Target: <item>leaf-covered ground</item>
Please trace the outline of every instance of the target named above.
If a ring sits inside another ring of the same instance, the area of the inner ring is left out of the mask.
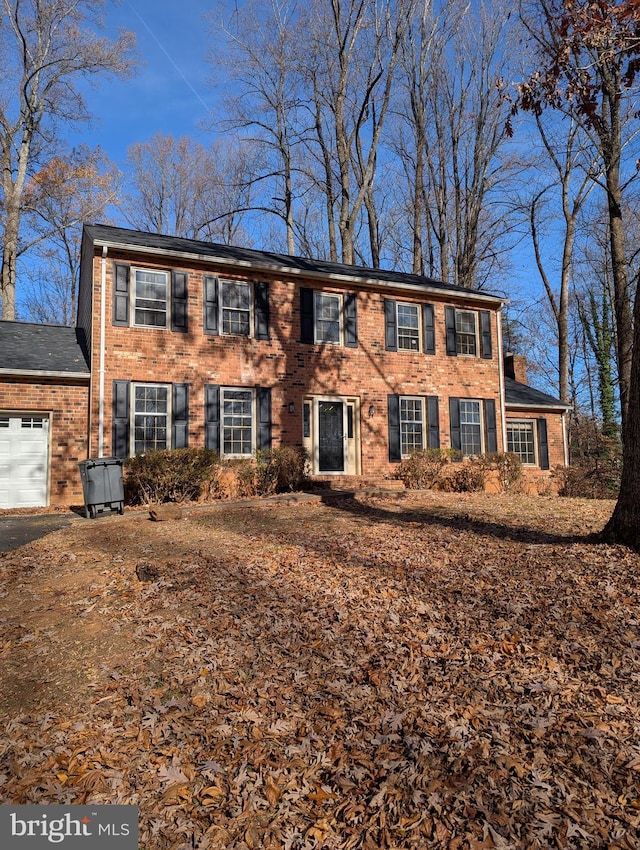
[[[640,846],[640,558],[624,548],[592,544],[586,537],[605,523],[612,503],[506,496],[427,494],[362,500],[333,496],[323,503],[272,504],[194,511],[181,521],[153,523],[143,513],[80,522],[1,558],[0,635],[0,800],[15,803],[134,803],[140,806],[140,846],[146,850],[185,848],[300,848],[636,848]]]

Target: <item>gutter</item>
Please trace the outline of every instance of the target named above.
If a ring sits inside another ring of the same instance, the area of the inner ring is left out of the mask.
[[[281,275],[352,284],[358,283],[377,288],[386,288],[432,294],[452,300],[475,301],[501,307],[508,302],[506,298],[481,294],[472,290],[461,291],[421,284],[404,283],[374,279],[365,276],[320,272],[298,269],[282,265],[266,263],[262,264],[236,259],[229,259],[189,252],[175,251],[159,248],[93,239],[94,246],[102,247],[104,253],[107,249],[175,258],[185,261],[267,272]]]

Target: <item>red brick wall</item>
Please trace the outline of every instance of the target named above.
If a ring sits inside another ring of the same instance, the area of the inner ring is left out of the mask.
[[[50,417],[50,439],[51,451],[49,471],[49,504],[54,505],[83,504],[83,498],[78,463],[87,458],[88,412],[89,389],[87,384],[76,381],[65,382],[59,379],[10,378],[2,376],[0,380],[0,409],[7,412],[43,414]]]
[[[388,461],[387,422],[387,394],[440,396],[440,435],[442,447],[449,447],[448,397],[494,398],[498,417],[498,449],[503,450],[500,415],[497,313],[492,313],[493,359],[446,355],[444,306],[455,302],[430,294],[425,298],[412,298],[412,293],[400,291],[393,297],[405,302],[428,300],[435,305],[436,355],[384,351],[384,295],[374,288],[358,288],[357,307],[359,348],[300,344],[299,286],[308,286],[345,293],[349,286],[323,284],[297,279],[283,280],[261,274],[258,279],[270,281],[270,341],[203,334],[203,274],[219,274],[221,278],[254,279],[202,264],[172,266],[189,272],[189,333],[178,333],[163,329],[112,326],[113,258],[146,268],[171,269],[171,262],[145,257],[141,263],[132,255],[110,253],[107,262],[105,409],[105,454],[111,454],[112,383],[114,379],[164,383],[177,382],[190,384],[189,417],[189,445],[202,446],[204,441],[204,385],[210,383],[233,386],[272,386],[273,443],[302,444],[302,400],[307,394],[354,396],[361,398],[362,473],[366,475],[383,475],[396,467]],[[93,375],[98,376],[101,262],[97,253],[94,260],[93,319]],[[97,452],[98,395],[96,378],[91,402],[92,428],[91,454]],[[472,310],[485,307],[481,303],[457,304]],[[369,405],[375,406],[375,416],[368,418]],[[295,413],[288,413],[288,403],[293,402]]]

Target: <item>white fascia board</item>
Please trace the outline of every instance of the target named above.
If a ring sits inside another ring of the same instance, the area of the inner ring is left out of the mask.
[[[383,289],[394,289],[422,294],[436,295],[447,300],[475,301],[488,304],[499,310],[508,300],[504,298],[483,294],[473,290],[453,291],[428,285],[381,281],[364,275],[330,274],[297,269],[270,263],[256,264],[250,262],[187,252],[169,250],[98,239],[94,239],[93,244],[98,247],[159,256],[166,256],[185,261],[212,264],[268,272],[285,276],[296,276],[318,280],[365,285]]]
[[[43,370],[25,370],[0,368],[0,375],[23,377],[33,377],[61,379],[90,381],[90,373],[86,372],[58,372]]]

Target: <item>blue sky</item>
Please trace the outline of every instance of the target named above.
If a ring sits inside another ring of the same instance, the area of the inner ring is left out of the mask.
[[[157,132],[178,137],[185,134],[207,141],[200,124],[207,118],[224,80],[218,79],[216,89],[211,86],[211,68],[204,58],[214,45],[213,27],[203,17],[216,6],[215,0],[184,0],[180,3],[163,0],[112,0],[107,3],[106,18],[108,32],[114,36],[120,28],[136,32],[141,66],[129,80],[103,80],[98,86],[84,89],[88,107],[94,119],[89,126],[76,126],[69,135],[70,144],[100,145],[104,152],[121,168],[126,158],[127,148],[134,143],[147,141]],[[235,0],[226,0],[220,6],[222,13],[235,7]]]

